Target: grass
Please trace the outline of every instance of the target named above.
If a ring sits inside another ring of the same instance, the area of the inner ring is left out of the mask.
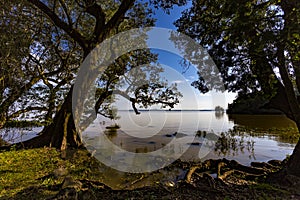
[[[258,184],[252,185],[253,189],[260,190],[261,190],[268,193],[269,192],[273,192],[275,191],[283,193],[287,193],[287,191],[281,189],[273,186],[269,184],[264,183],[260,183]]]
[[[19,192],[28,187],[38,185],[42,186],[45,184],[44,180],[40,180],[38,179],[52,172],[56,167],[59,161],[58,152],[52,149],[37,149],[31,150],[12,151],[4,152],[0,153],[0,175],[0,197],[11,197],[15,195]],[[54,180],[52,184],[55,184]]]
[[[84,150],[71,150],[67,152],[66,159],[61,159],[61,152],[51,148],[38,148],[40,149],[15,150],[0,152],[0,199],[46,199],[57,194],[66,175],[71,176],[75,179],[85,179],[108,183],[104,181],[115,179],[114,185],[119,184],[119,189],[127,183],[130,183],[134,180],[138,180],[142,174],[124,174],[105,166],[92,157],[88,151]],[[264,183],[250,185],[251,190],[258,192],[262,199],[270,199],[277,195],[282,195],[283,199],[290,195],[285,191]],[[156,189],[153,187],[145,191],[143,190],[123,191],[122,195],[126,195],[130,198],[144,196],[146,193],[150,199],[156,199],[157,191],[165,191]],[[159,172],[154,172],[146,176],[151,176],[151,181],[153,181],[153,185],[158,187],[162,177]],[[61,176],[56,176],[55,171],[62,166],[68,172]],[[172,197],[179,197],[190,193],[175,190]],[[231,199],[231,195],[236,193],[234,191],[224,194],[219,195],[225,195],[225,199]],[[202,190],[196,190],[192,187],[189,192],[202,194]],[[222,189],[230,190],[230,186]],[[180,161],[173,164],[177,165]]]
[[[63,176],[59,177],[55,177],[54,172],[58,167],[62,166],[67,170],[68,174],[75,178],[87,178],[100,177],[95,173],[90,173],[93,163],[97,164],[88,156],[88,152],[83,150],[79,150],[74,158],[66,160],[61,159],[59,151],[49,148],[41,148],[39,149],[33,149],[16,151],[14,150],[0,153],[0,198],[5,198],[9,199],[13,197],[18,193],[24,191],[28,188],[32,187],[39,188],[43,188],[44,194],[39,194],[41,198],[54,194],[58,191],[53,192],[53,189],[57,188],[62,182],[64,178]]]
[[[40,148],[38,149],[19,150],[17,151],[12,149],[11,151],[0,152],[0,199],[19,199],[23,197],[27,200],[29,195],[31,199],[43,199],[48,198],[56,194],[60,188],[65,176],[71,176],[74,180],[78,179],[82,180],[84,179],[102,182],[108,185],[112,178],[116,179],[111,184],[115,185],[116,189],[121,188],[126,184],[123,184],[139,178],[140,174],[123,174],[104,165],[99,162],[93,157],[92,158],[87,150],[72,150],[67,152],[67,159],[61,159],[61,152],[51,148]],[[55,176],[55,171],[61,167],[67,170],[67,174],[60,176]]]

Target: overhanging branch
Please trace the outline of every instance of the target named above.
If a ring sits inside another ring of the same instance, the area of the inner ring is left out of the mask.
[[[8,116],[8,119],[11,119],[17,117],[22,114],[27,112],[34,111],[47,111],[47,108],[45,107],[27,107],[27,108],[19,110],[15,112]]]
[[[132,107],[137,115],[140,114],[140,113],[136,107],[136,105],[138,102],[138,98],[133,98],[131,97],[126,93],[122,91],[118,90],[114,90],[113,94],[117,94],[122,96],[128,100],[132,103]],[[171,102],[160,100],[146,100],[144,101],[150,104],[161,104],[169,106],[170,108],[174,108],[175,102]]]
[[[52,21],[55,25],[63,30],[73,39],[77,42],[78,42],[80,46],[84,49],[87,49],[87,41],[77,30],[72,28],[72,24],[68,24],[63,21],[47,6],[42,2],[39,0],[27,0],[27,1],[35,6],[48,16]]]

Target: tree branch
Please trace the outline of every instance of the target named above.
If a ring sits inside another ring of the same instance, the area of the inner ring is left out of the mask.
[[[104,28],[105,24],[105,20],[106,16],[101,6],[99,5],[95,2],[92,2],[94,3],[86,7],[86,12],[95,17],[96,21],[96,23],[93,34],[96,43],[98,42],[98,38],[101,33],[101,32]]]
[[[5,110],[14,102],[26,91],[27,91],[29,87],[30,88],[36,83],[40,80],[40,77],[33,77],[28,83],[23,86],[24,87],[19,88],[13,92],[12,92],[10,96],[7,97],[5,101],[4,100],[0,106],[1,108],[0,110]]]
[[[47,111],[47,108],[45,107],[27,107],[27,108],[20,110],[17,111],[8,116],[8,119],[11,119],[17,117],[21,114],[31,111]]]
[[[72,24],[68,24],[63,21],[47,6],[42,2],[38,0],[27,0],[27,1],[35,6],[48,16],[56,26],[57,26],[63,30],[73,39],[77,42],[78,42],[81,47],[85,50],[87,49],[87,40],[76,30],[72,28]]]
[[[136,114],[140,114],[140,113],[136,107],[136,105],[138,102],[138,97],[134,98],[131,97],[126,93],[122,91],[118,90],[114,90],[113,94],[117,94],[122,96],[128,100],[132,103],[132,107],[134,110]],[[167,105],[171,108],[174,108],[175,102],[170,102],[159,100],[144,100],[148,102],[146,103],[155,104],[162,104]]]
[[[102,42],[109,34],[112,29],[124,19],[126,13],[134,4],[135,0],[123,0],[121,4],[116,12],[112,17],[106,24],[103,31],[101,33],[98,38],[98,42]]]
[[[114,94],[117,94],[122,96],[128,100],[132,103],[132,107],[137,115],[141,114],[140,113],[136,107],[135,105],[137,101],[136,100],[136,99],[131,97],[126,93],[122,91],[118,90],[114,90]]]
[[[64,0],[59,0],[60,3],[64,11],[64,12],[66,15],[69,25],[72,26],[72,20],[70,16],[67,8],[65,4]]]
[[[300,109],[296,95],[294,91],[294,88],[292,83],[289,77],[285,64],[284,46],[283,44],[279,42],[278,47],[278,53],[277,51],[279,65],[278,66],[280,75],[284,84],[288,102],[293,116],[293,120],[297,122],[299,122],[300,120]]]

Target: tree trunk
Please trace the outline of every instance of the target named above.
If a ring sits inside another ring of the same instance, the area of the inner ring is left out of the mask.
[[[287,47],[292,57],[292,61],[294,66],[296,82],[296,86],[300,91],[300,85],[299,68],[300,70],[299,62],[294,62],[298,60],[297,57],[299,50],[298,46],[299,42],[292,45],[290,43],[294,43],[296,41],[298,41],[294,35],[299,33],[299,14],[300,4],[299,0],[291,0],[287,1],[283,1],[280,3],[281,7],[284,12],[284,31],[283,29],[285,35],[284,40],[291,42],[286,44],[286,48]],[[299,140],[287,164],[286,169],[287,174],[296,176],[300,178],[300,140]],[[300,104],[297,96],[295,93],[295,97],[291,98],[290,105],[293,112],[294,120],[297,124],[298,132],[300,132]],[[291,97],[293,96],[288,94],[292,92],[287,89],[294,90],[294,86],[289,86],[291,87],[286,87],[288,96]],[[289,78],[286,72],[284,76],[281,74],[282,78],[285,79]],[[285,85],[292,84],[284,80],[283,81]],[[282,50],[282,58],[284,54]],[[285,62],[281,62],[282,64]]]
[[[3,112],[0,112],[0,128],[1,130],[4,126],[6,122],[6,118]]]
[[[40,135],[27,141],[17,144],[17,148],[35,148],[47,146],[48,147],[54,147],[59,149],[64,150],[69,147],[73,147],[77,148],[82,146],[82,142],[76,130],[73,118],[72,111],[72,88],[71,88],[60,109],[54,118],[51,124],[44,128],[44,129]]]
[[[94,32],[88,37],[83,36],[77,29],[73,28],[73,24],[69,24],[58,17],[54,11],[40,0],[26,0],[31,4],[35,6],[45,14],[53,23],[53,25],[60,29],[65,31],[83,50],[83,61],[91,51],[99,44],[109,37],[113,29],[118,28],[120,23],[125,19],[125,14],[134,4],[135,0],[123,0],[114,14],[106,23],[105,20],[106,15],[102,10],[101,6],[96,3],[94,3],[85,11],[96,18],[95,26],[96,25]],[[76,130],[72,113],[72,92],[73,86],[72,86],[60,109],[56,114],[52,122],[42,132],[42,134],[25,142],[17,144],[17,148],[20,147],[32,148],[45,146],[54,147],[64,150],[68,147],[79,147],[83,144]],[[30,83],[30,87],[26,87],[26,84],[24,90],[17,90],[22,92],[27,88],[29,88],[41,79],[39,77],[37,80],[33,79]]]
[[[299,140],[289,160],[287,164],[286,170],[288,174],[293,175],[299,177],[300,177],[300,140]],[[300,133],[300,122],[297,123],[298,130]]]
[[[299,140],[287,164],[286,171],[287,169],[287,173],[295,176],[300,177],[300,140]]]

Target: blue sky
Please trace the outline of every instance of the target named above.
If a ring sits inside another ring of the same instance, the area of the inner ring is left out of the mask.
[[[167,79],[172,82],[176,81],[181,84],[178,84],[179,90],[181,86],[185,102],[182,109],[192,109],[191,106],[195,106],[195,103],[187,99],[194,99],[190,96],[192,96],[191,91],[196,94],[198,108],[194,109],[211,109],[218,105],[223,106],[221,107],[227,108],[227,104],[232,102],[235,98],[236,94],[230,93],[210,92],[206,94],[202,94],[191,86],[189,87],[192,89],[185,93],[187,85],[179,80],[176,80],[176,77],[171,77],[169,73],[165,73]],[[181,74],[190,86],[191,82],[197,79],[197,69],[191,66],[187,71],[180,65],[181,58],[164,51],[155,50],[154,52],[159,54],[159,62],[163,64],[173,68],[180,74]],[[171,10],[169,15],[164,12],[164,11],[160,9],[155,11],[155,15],[154,16],[157,20],[156,27],[166,28],[176,30],[176,28],[173,23],[181,16],[181,12],[191,6],[189,3],[188,6],[182,7],[175,6],[174,9]]]
[[[154,17],[157,19],[156,26],[159,27],[167,28],[171,29],[176,30],[176,28],[173,24],[177,18],[178,19],[181,15],[182,10],[183,11],[190,6],[192,5],[190,4],[186,5],[188,6],[180,6],[182,7],[174,6],[175,7],[171,10],[169,15],[167,14],[161,9],[156,10],[155,13]]]

